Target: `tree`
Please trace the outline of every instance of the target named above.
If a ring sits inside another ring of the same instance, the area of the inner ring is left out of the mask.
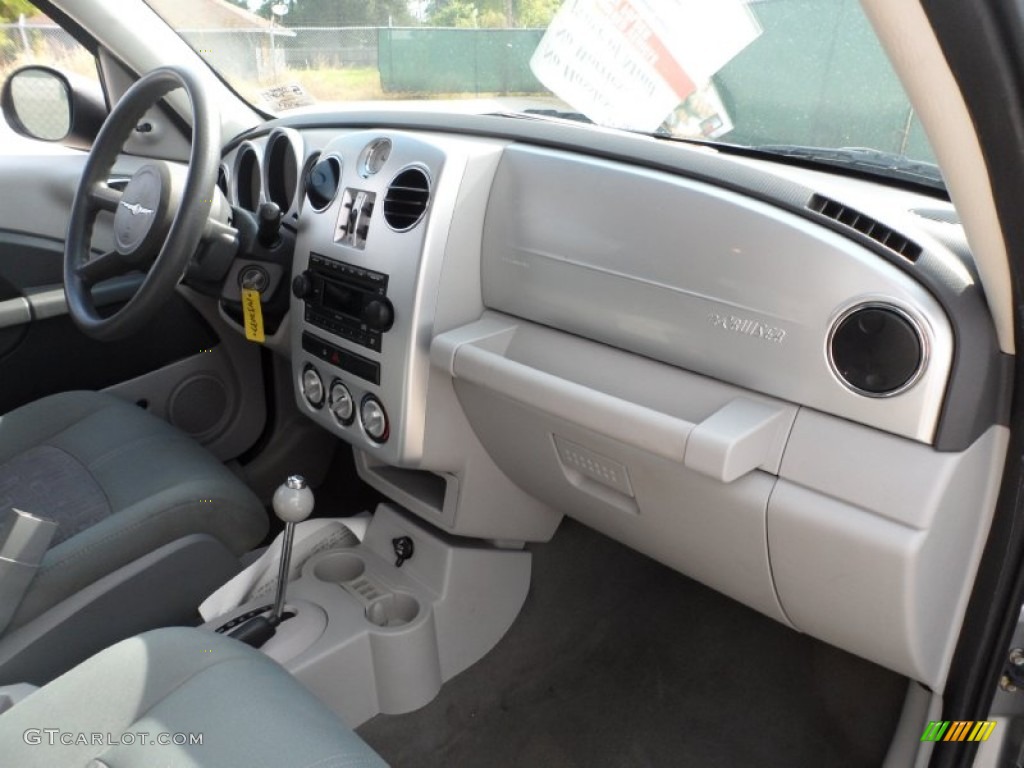
[[[427,8],[428,23],[433,26],[482,27],[547,27],[555,13],[562,4],[562,0],[434,0]]]
[[[290,0],[288,13],[281,21],[288,26],[382,26],[390,24],[397,26],[405,26],[414,22],[405,0]],[[261,16],[269,17],[269,9],[273,2],[265,0],[258,11]]]
[[[438,2],[432,3],[428,13],[429,25],[439,27],[479,27],[479,10],[476,4],[470,0],[448,0],[442,3]]]
[[[37,10],[29,0],[0,0],[0,23],[5,23],[16,22],[19,18],[21,14],[30,17],[36,14]]]

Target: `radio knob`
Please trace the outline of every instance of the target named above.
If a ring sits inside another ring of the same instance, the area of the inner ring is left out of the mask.
[[[308,275],[308,271],[296,276],[292,282],[292,292],[296,298],[305,300],[311,296],[313,292],[313,284]]]
[[[363,309],[361,319],[371,330],[383,333],[391,329],[394,323],[394,311],[392,303],[386,298],[382,297],[371,300],[367,303]]]

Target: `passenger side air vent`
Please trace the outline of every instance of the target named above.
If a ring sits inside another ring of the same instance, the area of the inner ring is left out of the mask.
[[[429,180],[425,172],[418,168],[409,168],[398,174],[391,183],[384,198],[383,215],[388,225],[394,230],[400,232],[410,230],[418,223],[425,213],[429,198]]]
[[[852,308],[839,317],[830,331],[827,347],[829,361],[834,372],[848,388],[859,394],[871,397],[885,397],[899,393],[910,387],[921,375],[925,362],[925,341],[919,326],[906,312],[886,303],[867,303]]]
[[[814,195],[809,202],[807,208],[862,234],[912,262],[918,259],[922,251],[920,246],[872,218],[838,202],[820,195]]]

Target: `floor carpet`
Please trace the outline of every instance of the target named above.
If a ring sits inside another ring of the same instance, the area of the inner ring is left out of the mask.
[[[877,666],[795,632],[568,519],[550,543],[535,546],[532,588],[519,618],[497,647],[480,662],[444,685],[438,697],[426,707],[402,716],[377,716],[357,730],[394,768],[540,766],[547,768],[636,768],[646,766],[879,766],[900,713],[906,680]]]

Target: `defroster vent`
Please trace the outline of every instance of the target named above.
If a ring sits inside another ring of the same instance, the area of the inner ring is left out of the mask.
[[[418,168],[408,168],[397,175],[388,187],[383,204],[383,215],[387,223],[392,229],[400,232],[412,229],[422,218],[426,210],[429,199],[429,180],[425,172]]]
[[[922,248],[902,235],[874,219],[850,207],[829,198],[815,194],[806,206],[811,210],[816,212],[864,235],[910,261],[915,262],[922,252]]]

